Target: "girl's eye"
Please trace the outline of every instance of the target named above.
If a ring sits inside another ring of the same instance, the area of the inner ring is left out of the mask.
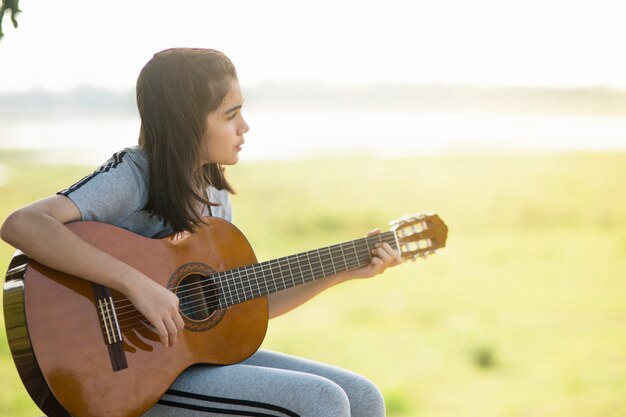
[[[233,120],[237,115],[237,112],[233,112],[232,115],[231,114],[228,118],[229,120]]]

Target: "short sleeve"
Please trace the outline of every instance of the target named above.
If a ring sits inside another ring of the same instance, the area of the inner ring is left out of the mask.
[[[212,187],[209,187],[208,190],[209,200],[213,203],[219,204],[216,206],[212,206],[211,211],[214,216],[222,218],[232,223],[232,210],[230,196],[227,190],[218,190]]]
[[[120,226],[129,216],[143,209],[147,200],[147,164],[131,149],[126,149],[113,155],[113,157],[94,172],[70,187],[58,193],[71,199],[80,211],[82,220],[97,221]]]

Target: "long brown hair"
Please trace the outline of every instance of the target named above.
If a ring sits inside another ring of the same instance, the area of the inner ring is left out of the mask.
[[[147,153],[149,164],[149,186],[146,210],[171,226],[175,232],[190,231],[202,221],[198,208],[204,205],[216,205],[209,201],[204,191],[208,185],[233,193],[233,189],[224,176],[224,169],[221,165],[210,163],[201,166],[200,153],[207,115],[215,111],[229,91],[232,80],[238,77],[231,61],[221,52],[209,49],[187,48],[173,48],[156,53],[142,70],[138,78],[136,87],[137,103],[141,121],[139,144]]]

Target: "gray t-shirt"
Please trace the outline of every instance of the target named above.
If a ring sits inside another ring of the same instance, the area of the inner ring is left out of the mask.
[[[173,232],[170,224],[165,224],[156,216],[152,216],[144,210],[148,197],[148,183],[149,179],[148,160],[144,150],[138,147],[131,147],[118,152],[113,157],[94,172],[70,187],[57,193],[71,199],[80,211],[82,220],[99,221],[120,227],[146,237],[163,237]],[[208,207],[204,207],[204,215],[211,215],[232,221],[232,213],[228,191],[208,187],[207,192],[210,201],[221,205],[211,207],[210,213]]]

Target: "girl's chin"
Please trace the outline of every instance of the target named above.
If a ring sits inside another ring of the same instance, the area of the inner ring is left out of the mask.
[[[212,164],[211,163],[227,166],[234,165],[238,163],[239,159],[239,155],[235,154],[234,156],[228,159],[222,160],[211,160],[209,161],[203,160],[202,165]]]

